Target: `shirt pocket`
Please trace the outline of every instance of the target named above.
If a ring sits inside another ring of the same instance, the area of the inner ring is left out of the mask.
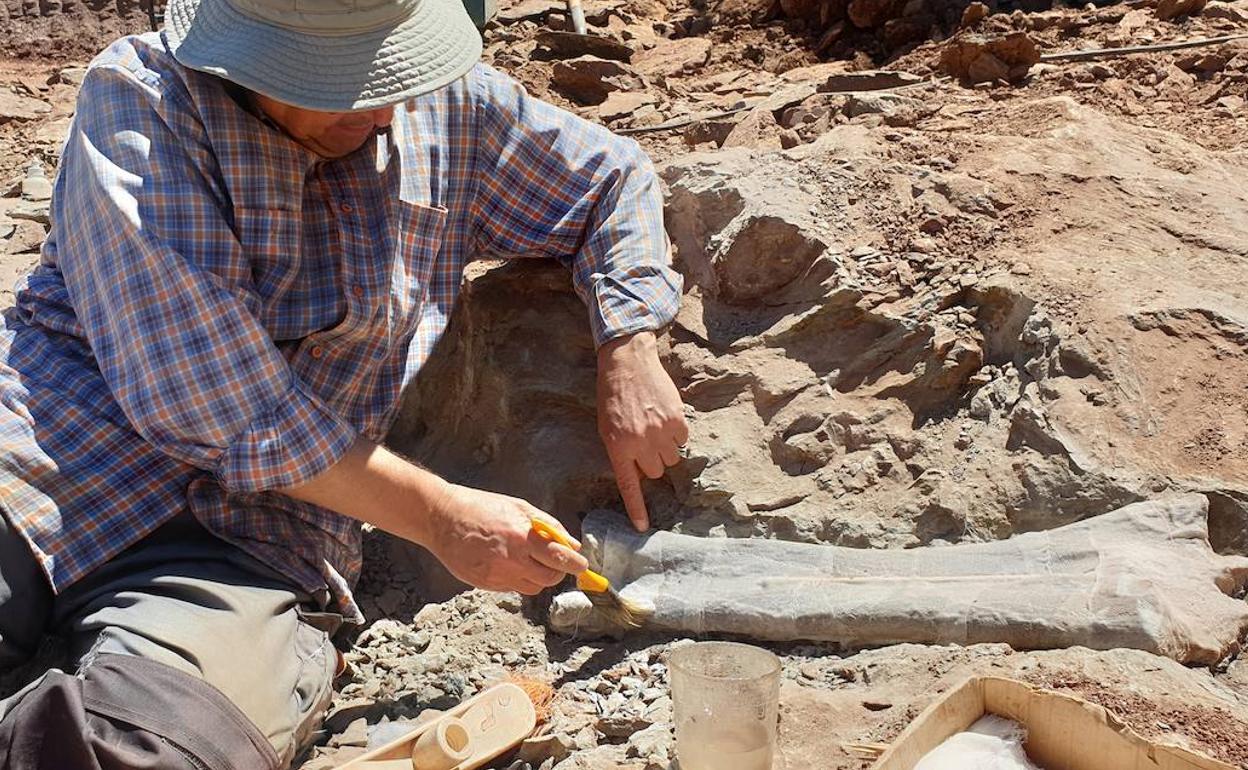
[[[392,264],[391,289],[391,337],[397,339],[407,339],[414,332],[437,275],[449,211],[444,207],[404,201],[399,201]]]

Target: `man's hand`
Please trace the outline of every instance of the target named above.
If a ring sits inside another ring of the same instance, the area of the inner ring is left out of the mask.
[[[442,498],[429,512],[426,546],[459,580],[485,590],[514,591],[531,596],[560,582],[567,574],[576,574],[588,568],[587,560],[578,553],[541,537],[532,530],[531,519],[536,516],[544,519],[560,531],[565,530],[555,519],[521,499],[451,484]]]
[[[678,451],[688,440],[688,431],[678,390],[660,363],[654,333],[642,332],[610,341],[599,349],[597,399],[599,431],[613,467],[619,489],[629,517],[639,532],[649,529],[649,518],[641,488],[640,473],[652,479],[662,476],[665,468],[675,465],[680,459]]]
[[[584,557],[569,548],[553,543],[532,532],[531,518],[540,517],[562,532],[563,528],[556,520],[523,500],[451,484],[422,468],[408,462],[384,448],[360,438],[336,464],[305,484],[282,490],[285,494],[373,525],[428,549],[459,579],[485,590],[514,591],[532,595],[588,567]]]

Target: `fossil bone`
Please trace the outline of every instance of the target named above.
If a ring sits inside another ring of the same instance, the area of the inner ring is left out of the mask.
[[[756,539],[705,538],[662,532],[637,535],[617,513],[593,512],[583,526],[591,558],[624,596],[654,608],[651,627],[689,635],[720,633],[765,640],[835,641],[854,646],[905,642],[969,644],[1000,641],[1021,650],[1081,646],[1097,649],[1129,647],[1166,655],[1185,663],[1214,663],[1235,651],[1248,628],[1248,603],[1234,597],[1248,585],[1248,558],[1215,554],[1208,542],[1206,497],[1183,494],[1135,504],[1062,528],[1018,535],[1007,540],[905,550],[872,550]],[[577,591],[556,596],[550,615],[551,628],[562,633],[607,631]]]

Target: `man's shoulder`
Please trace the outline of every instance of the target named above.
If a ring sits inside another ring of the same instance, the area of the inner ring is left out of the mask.
[[[150,32],[145,34],[124,36],[115,41],[93,59],[88,66],[88,74],[93,70],[106,69],[123,72],[129,77],[151,88],[162,91],[183,81],[185,76],[185,70],[174,58],[165,45],[163,37],[160,33]]]
[[[108,104],[108,110],[86,110],[88,120],[102,121],[108,125],[132,124],[128,128],[144,133],[157,123],[168,127],[183,140],[204,131],[204,113],[218,107],[227,98],[217,78],[189,69],[177,62],[167,47],[162,33],[146,33],[123,37],[115,41],[89,63],[78,97],[79,110],[90,104]]]

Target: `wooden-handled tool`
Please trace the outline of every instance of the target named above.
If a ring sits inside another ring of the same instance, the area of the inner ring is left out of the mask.
[[[566,0],[566,4],[573,30],[576,34],[583,35],[587,35],[587,27],[581,2],[581,0]]]
[[[537,723],[536,711],[525,690],[513,683],[503,683],[494,686],[465,701],[438,718],[417,727],[411,732],[342,766],[337,770],[475,770],[487,764],[531,735]]]

